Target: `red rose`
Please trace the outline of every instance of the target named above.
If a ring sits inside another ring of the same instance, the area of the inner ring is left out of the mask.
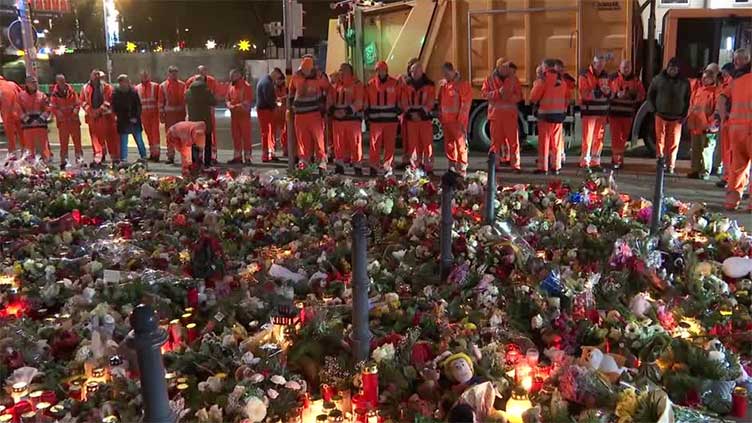
[[[433,358],[433,353],[432,348],[430,343],[426,342],[418,342],[414,344],[411,353],[411,364],[416,367],[419,367]]]
[[[175,225],[180,226],[185,226],[187,223],[187,217],[183,214],[178,214],[174,217],[173,221]]]

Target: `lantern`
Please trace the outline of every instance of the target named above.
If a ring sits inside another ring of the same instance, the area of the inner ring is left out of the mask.
[[[523,423],[523,413],[532,407],[532,404],[525,391],[519,389],[515,389],[512,394],[512,396],[508,401],[506,405],[506,416],[509,422],[510,423]]]

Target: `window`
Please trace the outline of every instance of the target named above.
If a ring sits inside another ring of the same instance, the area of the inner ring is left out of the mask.
[[[734,0],[734,5],[752,5],[752,1],[748,0]]]
[[[682,6],[689,6],[689,0],[659,0],[659,6],[663,7]]]

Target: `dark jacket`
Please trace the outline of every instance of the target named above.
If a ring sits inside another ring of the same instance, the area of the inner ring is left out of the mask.
[[[691,91],[688,79],[680,75],[672,78],[664,70],[652,80],[647,95],[647,100],[656,114],[660,117],[666,120],[680,120],[685,118],[688,114]]]
[[[136,91],[132,87],[127,90],[122,90],[119,86],[113,91],[112,102],[112,109],[117,118],[117,125],[118,133],[129,133],[142,130],[141,123],[141,104],[140,99]]]
[[[212,121],[211,117],[212,111],[212,107],[216,105],[216,98],[209,90],[205,82],[201,80],[196,80],[191,85],[186,95],[186,102],[189,121],[204,121],[208,132],[212,131]]]
[[[258,81],[256,89],[256,107],[260,110],[274,110],[277,106],[277,101],[275,91],[275,84],[271,76],[267,74]]]

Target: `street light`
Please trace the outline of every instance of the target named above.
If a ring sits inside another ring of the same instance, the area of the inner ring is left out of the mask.
[[[189,28],[185,28],[184,30],[185,32],[189,32]]]
[[[216,44],[215,40],[208,40],[205,45],[206,48],[210,50],[214,49],[216,48]]]

